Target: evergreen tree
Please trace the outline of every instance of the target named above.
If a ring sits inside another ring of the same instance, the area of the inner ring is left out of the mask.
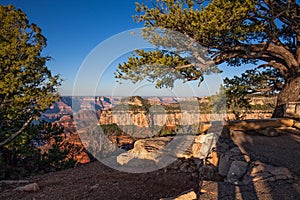
[[[214,65],[226,63],[230,66],[241,66],[245,64],[253,64],[263,68],[270,67],[278,70],[284,80],[284,84],[279,94],[274,116],[283,116],[284,103],[299,101],[300,87],[300,11],[299,2],[292,0],[288,1],[274,0],[237,0],[231,1],[215,0],[211,1],[181,0],[160,0],[150,6],[137,3],[136,10],[140,14],[134,17],[139,22],[143,22],[145,27],[144,38],[158,47],[153,51],[138,50],[124,63],[119,65],[116,77],[120,79],[129,79],[134,82],[144,79],[155,81],[158,87],[164,86],[172,87],[175,79],[194,80],[202,80],[205,73],[218,71]],[[173,36],[172,31],[177,32],[191,39],[182,39],[179,45],[169,39]],[[198,49],[202,47],[207,48],[207,53]],[[160,32],[155,32],[158,28]]]
[[[42,35],[41,30],[37,25],[29,22],[24,12],[10,5],[8,6],[0,6],[0,178],[15,178],[34,174],[43,171],[49,171],[61,169],[75,165],[74,155],[76,154],[76,150],[71,144],[64,142],[62,136],[63,128],[42,122],[33,124],[33,120],[37,120],[43,111],[60,98],[56,88],[62,83],[58,75],[52,75],[46,64],[50,57],[42,55],[42,51],[46,46],[46,38]],[[48,144],[48,151],[42,151],[41,146]]]

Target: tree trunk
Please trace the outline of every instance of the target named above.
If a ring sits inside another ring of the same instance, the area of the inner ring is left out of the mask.
[[[300,76],[296,76],[298,77],[293,78],[288,81],[283,89],[278,95],[277,100],[277,104],[273,113],[272,118],[283,117],[285,105],[286,104],[290,102],[296,102],[300,100]]]

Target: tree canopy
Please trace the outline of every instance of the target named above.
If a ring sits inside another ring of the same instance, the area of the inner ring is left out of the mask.
[[[73,167],[76,163],[75,157],[78,153],[77,146],[64,140],[63,135],[63,128],[55,124],[38,121],[34,124],[32,120],[38,120],[39,115],[44,111],[60,97],[56,89],[60,86],[61,81],[58,75],[52,75],[45,63],[51,58],[42,54],[43,49],[46,47],[46,38],[42,35],[41,30],[38,26],[29,22],[25,14],[21,10],[17,9],[11,6],[0,6],[0,179],[7,178],[18,178],[31,175],[42,172],[57,170]]]
[[[230,66],[241,66],[245,64],[252,64],[258,67],[270,67],[278,70],[285,83],[278,97],[276,116],[282,115],[282,105],[290,101],[298,101],[300,92],[300,53],[300,4],[294,0],[283,1],[279,0],[237,0],[229,1],[217,0],[209,1],[175,0],[160,0],[153,4],[149,5],[136,3],[136,11],[140,14],[135,16],[136,21],[144,23],[145,31],[144,38],[158,47],[152,51],[137,50],[125,63],[119,65],[116,77],[120,79],[129,79],[135,81],[145,78],[159,81],[171,76],[169,73],[158,73],[168,68],[171,73],[175,71],[188,80],[203,79],[203,74],[213,66],[226,63]],[[184,42],[183,48],[165,39],[170,36],[169,32],[177,32],[189,38],[188,44]],[[161,29],[165,34],[154,32],[150,33],[149,29]],[[199,52],[194,49],[205,48],[206,53],[199,56]],[[185,59],[186,55],[191,56],[196,59]],[[152,70],[144,70],[145,67]],[[150,65],[155,66],[150,69]],[[292,96],[290,91],[294,91]]]
[[[33,119],[35,119],[56,100],[59,96],[57,92],[57,87],[60,86],[60,80],[58,75],[52,75],[46,64],[50,57],[42,55],[42,51],[46,46],[46,39],[41,33],[41,29],[35,24],[29,22],[25,14],[21,10],[17,9],[11,6],[0,6],[0,94],[0,147],[7,144],[24,131]]]

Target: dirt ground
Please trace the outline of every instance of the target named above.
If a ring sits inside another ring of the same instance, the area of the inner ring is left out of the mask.
[[[23,192],[14,190],[19,185],[8,185],[0,184],[0,199],[86,199],[120,199],[124,200],[139,199],[157,199],[174,197],[196,187],[198,181],[189,173],[180,172],[170,168],[163,169],[149,173],[138,174],[121,172],[110,168],[99,162],[94,162],[68,170],[40,175],[30,178],[29,181],[37,183],[41,189],[37,192]],[[200,199],[271,199],[278,200],[285,199],[289,200],[294,199],[300,199],[300,181],[299,177],[300,173],[300,136],[287,134],[272,138],[258,135],[246,135],[242,133],[234,136],[233,140],[242,150],[261,158],[265,162],[274,165],[288,167],[294,176],[294,180],[283,180],[271,182],[266,182],[260,181],[244,186],[235,186],[225,182],[219,182],[205,181],[202,188]]]

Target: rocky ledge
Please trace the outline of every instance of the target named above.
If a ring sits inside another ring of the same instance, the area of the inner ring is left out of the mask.
[[[221,182],[233,185],[247,187],[256,183],[269,183],[279,181],[292,181],[299,178],[300,170],[299,150],[300,134],[291,133],[287,127],[286,130],[280,129],[276,135],[266,135],[259,132],[237,131],[231,131],[230,135],[224,134],[217,138],[217,139],[210,134],[195,136],[185,136],[167,137],[143,139],[136,141],[133,149],[127,152],[120,154],[117,158],[118,164],[125,165],[133,159],[150,160],[159,165],[162,158],[167,155],[176,158],[175,162],[167,166],[165,170],[178,170],[182,172],[189,173],[199,182],[200,189],[205,181]],[[176,138],[179,137],[176,148],[169,148]]]

